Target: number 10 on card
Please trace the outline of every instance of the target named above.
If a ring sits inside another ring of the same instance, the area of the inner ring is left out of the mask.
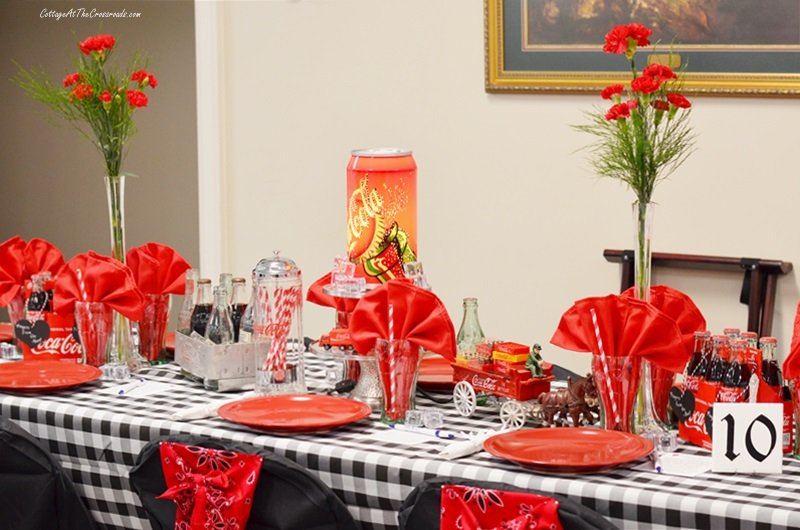
[[[718,403],[713,405],[712,471],[726,473],[780,474],[782,470],[782,461],[783,409],[781,404],[773,403]]]

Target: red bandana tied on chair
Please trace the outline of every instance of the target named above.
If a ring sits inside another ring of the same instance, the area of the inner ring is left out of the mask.
[[[246,528],[252,506],[253,496],[260,475],[262,460],[260,456],[166,442],[161,442],[160,447],[162,469],[168,489],[157,499],[171,499],[177,504],[175,530],[205,530],[209,528],[224,530],[242,530]]]
[[[559,504],[555,499],[530,493],[485,489],[475,487],[455,485],[444,485],[441,492],[441,507],[440,526],[441,530],[563,530],[557,513]]]

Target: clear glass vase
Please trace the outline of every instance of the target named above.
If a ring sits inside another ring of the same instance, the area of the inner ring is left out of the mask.
[[[122,380],[128,378],[130,373],[144,367],[147,363],[140,355],[132,329],[130,321],[121,314],[114,312],[112,320],[112,328],[111,335],[108,341],[106,353],[106,363],[102,368],[106,378],[113,380]],[[105,177],[105,183],[109,217],[111,256],[115,259],[124,263],[126,250],[125,239],[125,218],[124,207],[125,175]]]
[[[652,261],[651,244],[655,204],[635,202],[632,208],[634,224],[635,251],[634,262],[634,289],[636,298],[649,303],[650,296]],[[661,370],[654,366],[645,358],[641,362],[640,383],[633,412],[632,427],[636,434],[668,432],[655,409],[654,388],[654,373],[658,370],[659,379],[665,377]]]

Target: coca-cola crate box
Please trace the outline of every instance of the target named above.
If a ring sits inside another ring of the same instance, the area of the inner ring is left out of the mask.
[[[42,321],[28,322],[27,331],[21,339],[24,360],[60,360],[76,362],[80,362],[82,355],[81,346],[73,332],[74,322],[73,315],[65,316],[50,312],[45,312],[42,320],[47,323],[47,328],[38,323]],[[17,326],[24,325],[25,321],[18,321]],[[17,335],[21,333],[18,328]]]
[[[679,421],[678,435],[684,440],[693,444],[711,450],[712,444],[713,404],[717,403],[721,385],[700,380],[697,390],[693,391],[680,384],[673,387],[670,394],[670,400],[673,410]],[[774,402],[783,404],[783,432],[782,441],[784,454],[791,453],[793,449],[794,426],[792,405],[791,400],[783,400],[779,391],[765,384],[762,379],[759,386],[757,403]]]

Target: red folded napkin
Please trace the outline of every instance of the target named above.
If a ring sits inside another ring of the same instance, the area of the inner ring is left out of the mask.
[[[609,295],[604,297],[593,297],[580,300],[564,313],[557,329],[551,340],[552,344],[570,350],[600,354],[591,312],[594,308],[606,356],[640,356],[663,368],[673,371],[680,371],[685,363],[681,331],[673,320],[652,305],[636,299],[614,295]]]
[[[789,381],[794,379],[800,377],[800,303],[798,303],[794,324],[792,337],[790,351],[783,363],[783,375],[785,380]]]
[[[346,298],[329,295],[323,292],[323,288],[331,283],[333,274],[329,272],[317,280],[309,287],[306,298],[307,301],[323,306],[335,308],[337,311],[352,312],[357,304],[359,300],[355,298]]]
[[[65,265],[56,279],[54,291],[54,311],[63,314],[73,314],[75,301],[102,302],[131,320],[138,321],[142,319],[145,300],[135,281],[129,268],[115,259],[90,251],[74,257]]]
[[[185,288],[185,272],[192,267],[177,251],[170,247],[159,243],[150,242],[144,245],[130,249],[126,256],[126,262],[132,273],[138,287],[144,294],[184,294]]]
[[[0,244],[0,306],[6,306],[23,288],[32,275],[47,271],[55,278],[64,263],[63,254],[56,247],[46,240],[35,238],[27,243],[17,235]]]
[[[694,349],[694,332],[706,330],[706,320],[691,298],[683,292],[665,285],[651,286],[650,293],[650,304],[658,309],[667,316],[676,322],[681,333],[683,346],[685,354],[684,363],[690,359]],[[631,287],[620,295],[624,297],[636,298],[635,288]]]
[[[188,530],[225,529],[243,529],[247,526],[262,465],[262,456],[193,446],[169,442],[161,442],[159,447],[164,478],[168,489],[156,499],[172,499],[176,504],[175,528]]]
[[[443,485],[441,492],[440,515],[440,530],[505,530],[509,529],[522,530],[544,529],[561,530],[562,526],[558,514],[559,502],[552,498],[531,493],[497,490],[458,485]]]
[[[0,244],[0,306],[5,307],[10,303],[23,287],[25,282],[25,275],[24,252],[26,245],[25,241],[18,236],[14,236]]]
[[[48,241],[38,238],[34,238],[29,241],[26,247],[24,256],[26,273],[29,279],[32,275],[47,271],[50,272],[54,279],[64,264],[64,259],[61,251]]]
[[[391,314],[393,339],[404,339],[429,351],[437,353],[452,360],[456,355],[455,329],[441,300],[432,292],[418,287],[406,280],[390,280],[364,295],[359,301],[352,313],[349,328],[353,345],[360,354],[367,354],[373,347],[377,338],[389,339],[390,305],[392,309]]]

